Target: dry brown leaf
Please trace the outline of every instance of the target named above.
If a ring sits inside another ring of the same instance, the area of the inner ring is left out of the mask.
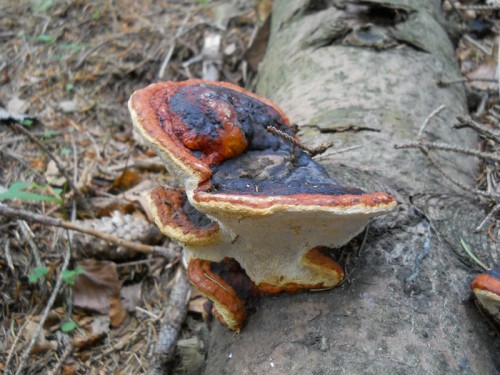
[[[121,289],[121,296],[123,304],[126,310],[130,313],[135,312],[135,307],[141,304],[142,283],[137,283],[126,286]]]
[[[66,313],[64,309],[65,308],[59,307],[61,308],[54,309],[50,311],[44,324],[43,328],[49,331],[53,331],[59,329],[60,325],[66,318]]]
[[[126,312],[120,299],[121,282],[118,277],[115,263],[107,261],[99,261],[93,259],[89,259],[77,263],[85,272],[75,277],[75,284],[72,288],[73,292],[73,303],[75,307],[97,312],[101,314],[109,314],[113,327],[122,323],[126,315]]]
[[[142,175],[138,172],[130,169],[125,169],[119,177],[114,180],[112,190],[119,191],[125,191],[131,188],[140,183],[142,179]]]
[[[63,365],[62,370],[62,374],[65,375],[76,375],[78,372],[79,366],[76,364],[69,364],[67,365]]]
[[[107,315],[97,315],[81,321],[79,323],[80,331],[75,335],[73,339],[73,343],[74,347],[78,350],[82,350],[87,349],[93,346],[105,337],[109,331],[110,321],[110,317]]]
[[[47,340],[48,331],[42,328],[39,335],[36,339],[35,343],[31,350],[31,354],[43,353],[52,350],[57,350],[58,346],[57,340]],[[30,341],[37,328],[39,324],[39,317],[33,317],[27,324],[23,334],[26,342]]]
[[[113,327],[117,327],[121,325],[126,318],[127,316],[127,312],[124,307],[120,298],[120,297],[119,293],[118,296],[112,296],[110,299],[110,311],[109,313],[111,325]]]
[[[55,186],[63,186],[66,180],[65,179],[61,174],[54,161],[53,160],[49,160],[44,174],[47,181],[50,185]]]

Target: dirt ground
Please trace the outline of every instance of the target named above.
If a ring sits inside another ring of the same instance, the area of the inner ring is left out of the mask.
[[[267,16],[270,1],[127,1],[123,0],[94,2],[45,0],[17,1],[5,0],[0,5],[0,116],[0,202],[12,208],[61,220],[149,246],[159,246],[173,256],[165,257],[149,248],[126,246],[34,221],[0,218],[0,370],[10,373],[98,374],[121,373],[139,374],[147,372],[179,264],[179,245],[163,238],[151,224],[143,193],[160,184],[175,184],[156,157],[134,138],[127,103],[132,92],[152,82],[204,77],[251,87],[254,66],[262,51],[262,45],[248,49]],[[495,11],[455,10],[446,2],[450,17],[467,27],[465,36],[457,37],[457,56],[466,77],[480,81],[469,82],[470,107],[476,118],[491,128],[499,129],[498,87],[495,83],[498,15]],[[203,297],[193,290],[172,367],[174,373],[197,373],[203,365],[208,331],[204,318]],[[498,193],[498,159],[481,163],[477,188]],[[496,153],[498,143],[485,137],[479,148]],[[487,225],[493,241],[497,241],[498,222],[492,219]],[[478,203],[493,208],[499,199],[490,197]]]

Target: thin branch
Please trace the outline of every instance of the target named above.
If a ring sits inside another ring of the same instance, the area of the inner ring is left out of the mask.
[[[470,35],[466,34],[463,39],[482,52],[487,56],[491,56],[492,52],[491,50],[484,46],[480,43],[471,37]]]
[[[12,219],[21,219],[30,222],[34,222],[46,225],[54,226],[76,231],[93,236],[132,250],[147,254],[154,254],[164,257],[169,260],[174,260],[180,257],[180,253],[172,249],[159,246],[151,246],[136,242],[125,240],[112,235],[89,228],[84,228],[76,224],[66,221],[38,214],[24,210],[12,208],[4,204],[0,203],[0,215]]]
[[[477,122],[470,118],[464,118],[466,117],[457,116],[458,123],[453,125],[454,128],[458,129],[466,127],[469,127],[485,135],[486,136],[491,138],[500,143],[500,132],[494,130],[485,126],[482,124]]]
[[[67,248],[64,258],[63,264],[61,268],[55,285],[51,295],[48,301],[40,321],[35,331],[32,336],[28,346],[25,349],[21,356],[17,370],[16,369],[15,375],[19,375],[23,373],[23,370],[27,360],[36,341],[42,330],[43,326],[54,303],[62,285],[64,272],[67,268],[69,264],[71,257],[71,248],[67,246]]]
[[[422,137],[425,130],[431,119],[439,114],[442,110],[446,108],[445,105],[441,105],[429,114],[422,124],[417,135],[417,140],[421,140]]]
[[[483,11],[500,10],[500,5],[497,4],[493,5],[469,5],[457,4],[456,7],[459,10],[466,10]]]
[[[348,152],[353,150],[358,149],[362,147],[361,145],[354,145],[356,146],[345,147],[347,148],[337,149],[327,154],[325,154],[314,160],[322,160],[327,158],[333,155],[339,154],[341,153]]]
[[[433,158],[425,147],[420,147],[421,151],[425,154],[433,166],[448,180],[465,191],[467,191],[479,195],[489,198],[500,199],[500,194],[489,192],[487,192],[472,188],[468,186],[457,180],[444,171],[444,170],[439,164],[437,160]]]
[[[396,144],[394,147],[397,149],[414,148],[418,148],[435,149],[440,150],[457,152],[468,155],[479,157],[484,159],[488,159],[496,161],[500,161],[500,154],[496,153],[484,152],[466,148],[456,146],[444,143],[438,142],[413,141],[402,144]]]
[[[488,78],[472,78],[462,77],[464,78],[451,79],[449,80],[441,79],[437,81],[437,84],[442,87],[445,86],[459,83],[474,82],[485,82],[498,83],[498,79]]]
[[[288,134],[280,130],[273,126],[270,125],[266,127],[266,131],[277,136],[307,152],[313,157],[323,153],[333,146],[333,142],[326,144],[322,144],[314,148],[310,148],[302,144],[299,140]]]
[[[500,203],[498,203],[492,208],[488,214],[481,222],[477,227],[475,230],[476,233],[481,231],[486,223],[498,212],[500,211]]]
[[[176,276],[176,280],[171,291],[168,305],[164,313],[160,331],[154,352],[154,357],[148,372],[151,375],[162,374],[166,373],[166,367],[173,358],[174,352],[181,327],[187,314],[188,303],[190,296],[190,284],[182,266],[179,266]]]
[[[189,11],[186,15],[183,21],[178,29],[176,33],[170,42],[170,47],[159,70],[158,75],[158,79],[163,79],[165,74],[166,68],[167,68],[174,51],[176,44],[177,39],[182,33],[188,21],[191,16],[191,11]]]

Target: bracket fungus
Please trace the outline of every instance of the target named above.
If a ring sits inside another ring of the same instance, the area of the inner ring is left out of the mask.
[[[308,153],[267,130],[270,126],[298,140],[285,113],[271,102],[230,83],[189,80],[182,82],[166,82],[153,84],[137,91],[130,97],[129,106],[135,129],[140,136],[163,160],[168,170],[182,181],[185,190],[158,187],[151,193],[149,199],[155,221],[164,234],[184,244],[184,256],[190,281],[213,301],[215,316],[232,330],[239,331],[245,320],[248,300],[261,293],[274,294],[335,287],[344,277],[342,267],[328,254],[328,250],[343,245],[363,230],[370,218],[389,212],[396,204],[395,198],[384,192],[366,193],[356,188],[342,186],[333,178]]]
[[[478,305],[495,324],[500,328],[500,268],[494,268],[475,277],[471,284],[472,291]]]

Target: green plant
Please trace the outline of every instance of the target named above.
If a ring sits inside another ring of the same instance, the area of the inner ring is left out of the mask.
[[[46,43],[50,44],[54,44],[55,42],[55,37],[47,34],[41,34],[37,36],[35,38],[37,41]]]
[[[21,121],[21,125],[25,127],[29,127],[28,128],[32,126],[34,122],[32,119],[26,118]]]
[[[27,189],[32,189],[45,190],[49,189],[35,183],[15,182],[5,191],[0,194],[0,201],[4,200],[13,199],[17,199],[29,201],[39,201],[50,202],[58,204],[63,204],[64,200],[62,193],[62,189],[54,189],[54,194],[56,195],[51,196],[25,191]]]
[[[468,256],[479,266],[485,270],[489,270],[491,268],[489,267],[488,267],[477,258],[463,239],[461,239],[461,244]]]
[[[77,328],[77,323],[70,319],[66,321],[61,325],[61,331],[65,333],[68,333],[72,331],[76,328]]]
[[[79,266],[78,266],[73,270],[64,270],[62,273],[62,278],[65,283],[71,286],[75,285],[75,278],[76,276],[84,273],[84,269]]]
[[[35,267],[32,273],[28,275],[29,282],[31,283],[35,283],[42,279],[46,277],[49,271],[50,270],[46,267]]]

